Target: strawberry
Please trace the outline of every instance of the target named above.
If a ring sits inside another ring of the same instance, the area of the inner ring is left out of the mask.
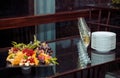
[[[26,53],[27,56],[32,56],[34,53],[35,52],[31,49],[25,48],[24,50],[23,48],[23,53]]]

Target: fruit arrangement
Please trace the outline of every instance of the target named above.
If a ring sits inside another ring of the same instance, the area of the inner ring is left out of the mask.
[[[34,66],[43,65],[58,64],[57,59],[56,57],[52,57],[53,50],[52,52],[52,50],[46,42],[41,42],[36,39],[36,36],[34,36],[34,41],[29,43],[30,44],[18,43],[14,41],[12,43],[13,47],[10,48],[8,52],[8,56],[7,56],[6,60],[10,65],[15,66]]]

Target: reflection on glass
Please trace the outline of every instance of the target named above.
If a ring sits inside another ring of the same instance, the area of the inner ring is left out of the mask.
[[[80,36],[82,40],[82,41],[86,48],[87,48],[90,43],[90,33],[91,33],[89,28],[86,23],[84,18],[79,18],[78,25]]]
[[[78,27],[80,35],[80,39],[81,39],[79,43],[77,44],[79,44],[78,47],[79,57],[80,61],[80,65],[82,68],[87,66],[87,64],[91,62],[89,57],[87,53],[87,47],[89,46],[90,42],[90,33],[91,33],[89,28],[86,23],[84,17],[83,19],[82,17],[78,19]]]
[[[115,60],[115,55],[116,55],[114,51],[112,51],[108,53],[100,53],[97,51],[93,50],[91,53],[91,65],[95,65],[104,63]]]

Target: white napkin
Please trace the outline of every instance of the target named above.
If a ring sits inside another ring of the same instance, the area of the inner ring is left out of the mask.
[[[94,32],[92,33],[91,42],[91,48],[103,53],[110,52],[108,51],[112,50],[116,48],[116,34],[114,32],[102,31],[96,31],[98,32]]]

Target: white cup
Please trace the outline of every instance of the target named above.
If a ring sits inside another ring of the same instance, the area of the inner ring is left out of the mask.
[[[97,31],[92,33],[91,42],[91,48],[103,53],[109,52],[110,51],[116,48],[116,34],[112,32],[104,31]]]

